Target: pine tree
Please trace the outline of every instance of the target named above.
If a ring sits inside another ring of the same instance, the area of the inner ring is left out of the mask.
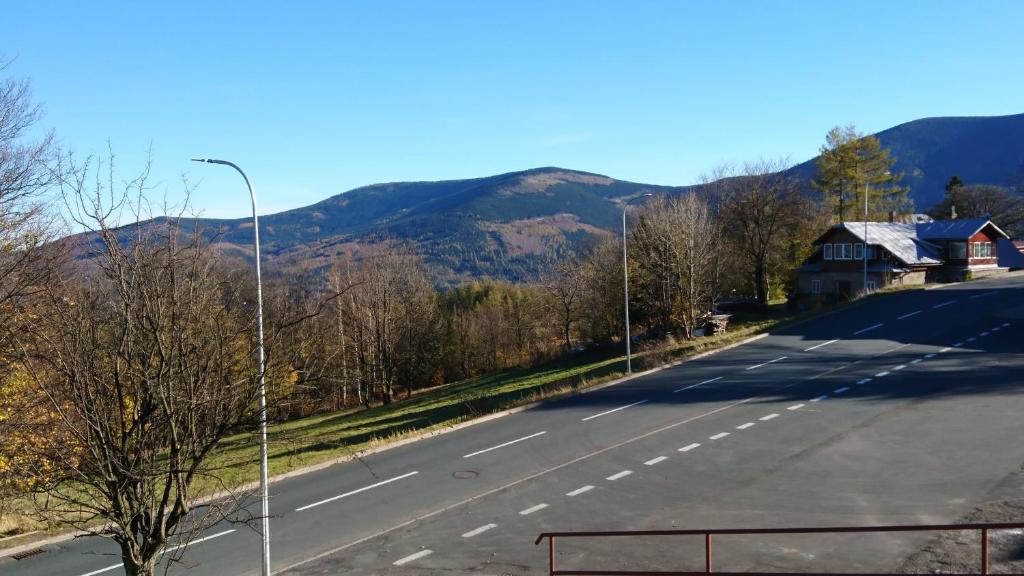
[[[899,185],[904,174],[895,174],[891,170],[895,162],[887,148],[883,148],[875,136],[864,136],[852,126],[842,128],[837,126],[829,131],[817,161],[818,173],[813,182],[813,186],[824,193],[826,204],[839,222],[845,221],[847,216],[857,221],[862,212],[859,208],[863,205],[866,186],[868,195],[869,220],[884,220],[892,211],[903,216],[913,212],[913,203],[909,196],[909,187]]]

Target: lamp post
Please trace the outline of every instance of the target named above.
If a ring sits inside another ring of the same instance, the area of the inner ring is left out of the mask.
[[[868,292],[867,277],[868,233],[868,191],[869,181],[866,177],[865,183],[864,198],[864,244],[862,252],[863,266],[863,292],[866,297]]]
[[[628,273],[627,250],[627,240],[626,211],[631,202],[644,198],[653,197],[652,193],[646,193],[638,197],[625,202],[623,206],[622,218],[623,232],[623,260],[624,282],[624,308],[625,330],[626,360],[626,373],[631,375],[631,352],[629,310]]]
[[[256,196],[248,178],[241,168],[229,161],[215,159],[193,158],[192,161],[225,165],[235,169],[243,178],[251,195],[253,217],[255,252],[255,268],[257,284],[257,314],[259,382],[258,391],[260,454],[260,481],[262,512],[261,524],[262,548],[262,576],[270,576],[270,553],[268,468],[267,441],[267,410],[265,392],[265,364],[260,257],[260,246]]]

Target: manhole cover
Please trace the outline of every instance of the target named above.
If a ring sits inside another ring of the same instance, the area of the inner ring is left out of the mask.
[[[466,470],[462,471],[453,472],[452,477],[456,479],[470,479],[475,478],[479,476],[479,472],[472,470]]]

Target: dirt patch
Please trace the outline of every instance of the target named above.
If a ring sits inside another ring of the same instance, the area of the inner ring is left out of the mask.
[[[981,556],[980,534],[976,530],[945,533],[929,542],[925,547],[905,560],[897,572],[915,574],[980,573]],[[989,532],[989,566],[991,574],[1024,574],[1024,529],[993,531]],[[1024,521],[1024,498],[988,502],[980,505],[960,519],[959,523],[1011,523]]]

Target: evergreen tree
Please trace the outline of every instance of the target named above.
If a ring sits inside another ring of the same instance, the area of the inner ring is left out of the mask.
[[[852,125],[842,128],[837,126],[829,131],[817,162],[819,172],[813,182],[813,186],[824,193],[826,204],[839,222],[849,219],[858,220],[863,217],[859,207],[863,206],[865,187],[868,194],[869,220],[884,220],[891,211],[905,216],[913,211],[913,203],[909,196],[909,187],[899,185],[904,174],[894,174],[891,170],[895,162],[887,148],[883,148],[876,137],[862,135]]]

